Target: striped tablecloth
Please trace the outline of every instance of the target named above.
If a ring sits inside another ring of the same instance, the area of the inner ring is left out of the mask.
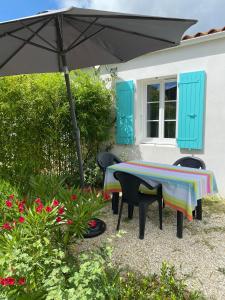
[[[181,212],[190,220],[192,220],[192,212],[195,208],[197,204],[197,200],[207,195],[217,193],[217,186],[213,172],[206,170],[202,170],[177,166],[134,160],[136,161],[130,161],[113,165],[107,168],[105,176],[104,191],[108,193],[113,192],[120,192],[121,188],[120,183],[114,177],[113,173],[116,171],[123,171],[137,176],[154,186],[161,182],[162,185],[163,197],[165,204]]]

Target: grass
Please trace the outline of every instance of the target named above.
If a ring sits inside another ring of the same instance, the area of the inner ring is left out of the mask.
[[[219,267],[218,270],[220,272],[225,275],[225,268],[223,268]]]
[[[216,195],[208,196],[207,197],[203,199],[203,210],[206,209],[209,213],[224,214],[225,214],[225,198],[217,194]]]

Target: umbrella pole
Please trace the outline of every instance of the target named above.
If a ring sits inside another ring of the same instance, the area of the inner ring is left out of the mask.
[[[67,62],[66,54],[63,50],[63,30],[62,32],[63,16],[61,15],[55,17],[56,26],[57,42],[60,51],[59,54],[59,58],[61,61],[63,69],[66,86],[67,91],[67,95],[69,102],[72,127],[72,135],[74,142],[76,146],[77,157],[79,166],[80,182],[81,188],[85,187],[84,186],[84,178],[83,165],[81,152],[80,137],[80,132],[78,127],[76,115],[75,102],[72,95],[71,88],[69,70]]]
[[[66,67],[66,58],[65,56],[63,57],[62,55],[62,60],[65,65],[63,66],[64,68],[64,75],[66,86],[67,92],[67,96],[69,101],[71,118],[72,126],[72,134],[74,141],[76,145],[76,149],[79,167],[80,180],[80,184],[83,189],[84,185],[84,177],[83,166],[81,150],[80,137],[80,133],[77,122],[75,107],[75,103],[72,95],[71,88],[69,71],[67,65]]]

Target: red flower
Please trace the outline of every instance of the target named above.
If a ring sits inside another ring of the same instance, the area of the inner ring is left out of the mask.
[[[110,194],[106,193],[103,193],[103,196],[106,201],[110,200],[111,198]]]
[[[0,278],[0,285],[4,285],[2,286],[6,285],[6,281],[5,278]]]
[[[52,207],[48,206],[45,208],[46,212],[51,212],[52,211]]]
[[[25,204],[24,200],[18,203],[19,212],[23,212],[24,210],[24,202]]]
[[[73,221],[69,219],[68,221],[67,219],[67,224],[69,225],[73,224]]]
[[[5,202],[7,207],[11,208],[13,204],[12,201],[8,200],[5,201],[7,202]]]
[[[40,204],[36,209],[37,214],[38,213],[42,212],[44,206],[42,205],[44,204]]]
[[[19,212],[24,212],[24,208],[23,204],[20,204],[19,207]]]
[[[42,203],[40,198],[38,198],[35,200],[35,204],[36,203],[39,205],[43,204]]]
[[[61,217],[57,217],[56,219],[56,223],[57,221],[58,223],[63,219]]]
[[[19,222],[20,223],[24,223],[25,219],[24,217],[20,216],[18,220]]]
[[[55,199],[54,198],[53,203],[52,205],[56,207],[57,206],[59,205],[59,201]]]
[[[94,228],[95,228],[97,224],[96,220],[90,220],[88,223],[89,227]]]
[[[77,195],[73,194],[71,196],[71,200],[77,200]]]
[[[19,278],[18,283],[20,285],[24,285],[26,283],[26,279],[24,278]]]
[[[62,215],[64,212],[64,207],[60,207],[58,210],[58,214]]]
[[[10,194],[8,198],[10,199],[14,199],[14,194],[11,194],[11,196]]]
[[[15,279],[11,277],[7,277],[6,279],[5,277],[6,283],[6,285],[14,285],[15,283]]]
[[[2,229],[3,228],[7,230],[11,230],[12,228],[9,223],[6,223],[2,225]]]

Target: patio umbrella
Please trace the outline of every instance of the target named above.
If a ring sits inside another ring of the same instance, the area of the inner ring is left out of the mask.
[[[124,62],[146,53],[178,45],[183,34],[189,27],[197,22],[196,20],[168,18],[154,17],[76,8],[71,8],[52,11],[46,11],[33,16],[0,23],[0,76],[37,73],[54,72],[64,72],[68,98],[69,100],[74,143],[75,142],[80,174],[81,186],[85,185],[84,184],[83,166],[80,145],[80,136],[76,116],[75,103],[71,91],[69,74],[69,70],[94,66],[98,65]]]

